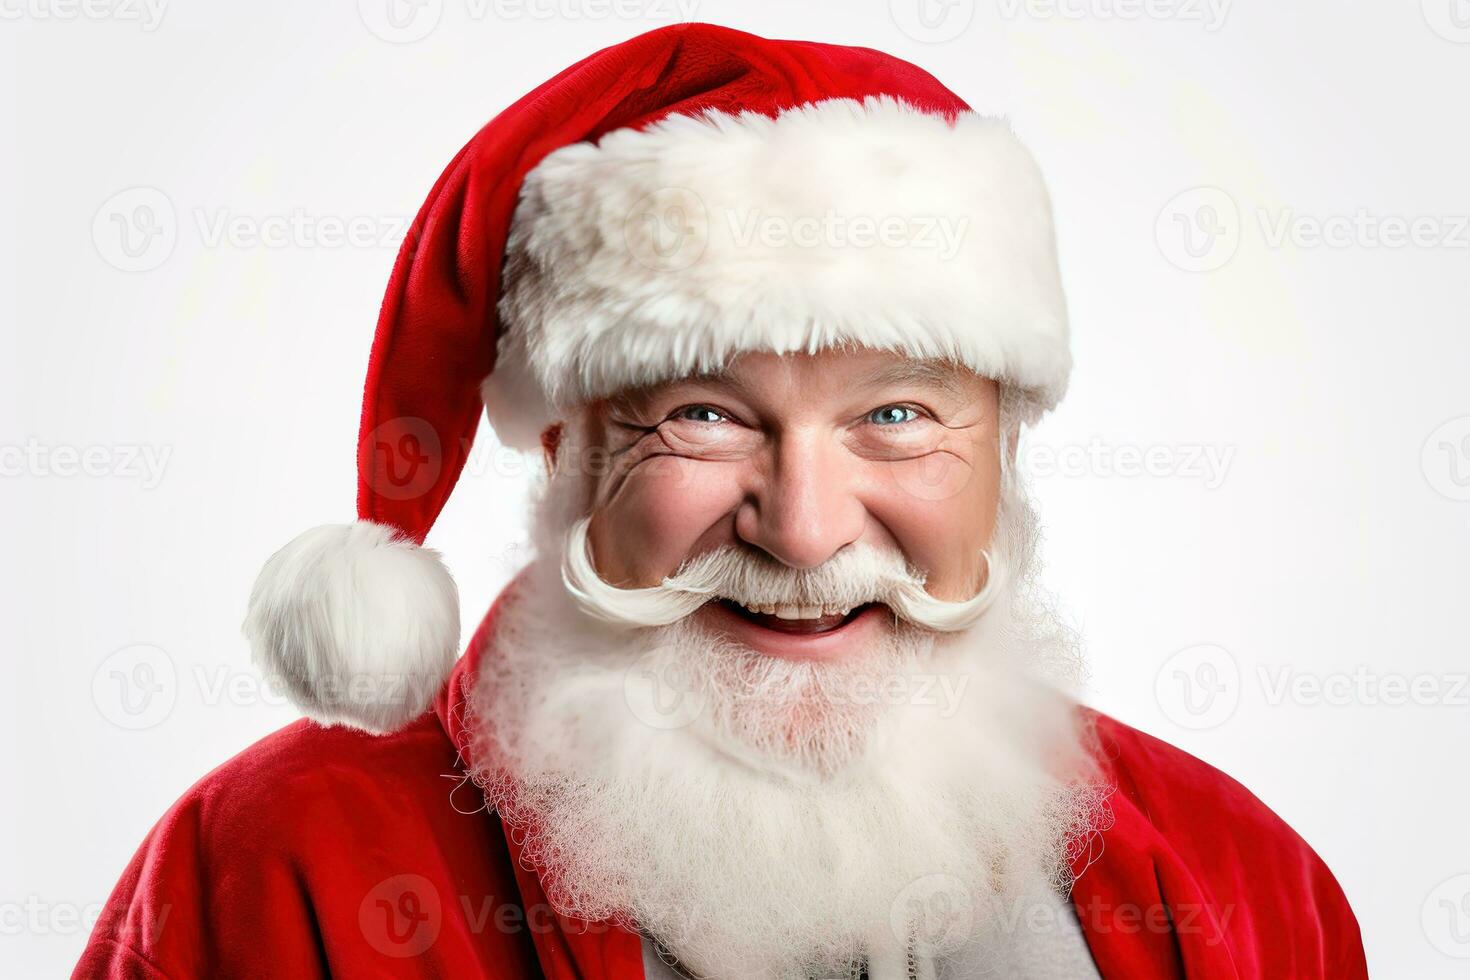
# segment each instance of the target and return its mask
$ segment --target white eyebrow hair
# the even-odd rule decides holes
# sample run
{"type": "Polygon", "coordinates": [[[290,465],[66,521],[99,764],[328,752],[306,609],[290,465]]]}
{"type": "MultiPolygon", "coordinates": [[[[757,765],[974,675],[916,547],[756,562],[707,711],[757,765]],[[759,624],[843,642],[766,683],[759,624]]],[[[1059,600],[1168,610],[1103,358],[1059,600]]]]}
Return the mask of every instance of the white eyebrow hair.
{"type": "MultiPolygon", "coordinates": [[[[939,359],[905,359],[897,363],[878,368],[861,379],[860,384],[871,386],[893,386],[915,385],[938,389],[953,396],[960,397],[966,394],[960,379],[960,372],[970,370],[951,361],[939,359]]],[[[713,370],[627,390],[608,397],[607,402],[613,405],[633,407],[659,389],[675,384],[705,384],[716,387],[738,390],[743,387],[738,378],[733,378],[724,370],[713,370]]]]}
{"type": "Polygon", "coordinates": [[[951,394],[963,394],[963,388],[957,375],[959,368],[950,361],[930,360],[908,360],[881,368],[868,375],[865,380],[868,384],[896,386],[914,384],[939,388],[951,394]]]}

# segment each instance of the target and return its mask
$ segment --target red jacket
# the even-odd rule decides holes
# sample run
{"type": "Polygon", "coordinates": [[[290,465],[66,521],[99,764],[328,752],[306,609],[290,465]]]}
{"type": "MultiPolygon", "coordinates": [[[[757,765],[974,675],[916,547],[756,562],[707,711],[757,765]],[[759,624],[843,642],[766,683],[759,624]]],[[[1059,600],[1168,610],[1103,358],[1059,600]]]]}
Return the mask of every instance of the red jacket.
{"type": "MultiPolygon", "coordinates": [[[[425,977],[574,980],[626,980],[643,977],[641,938],[616,927],[565,920],[548,908],[535,872],[520,866],[517,847],[465,777],[454,745],[465,744],[457,710],[489,633],[488,616],[432,711],[398,734],[378,736],[301,721],[272,734],[205,777],[172,807],[147,836],[107,903],[73,976],[86,978],[425,977]]],[[[1101,763],[1115,790],[1110,799],[1114,817],[1077,880],[1071,897],[1093,957],[1103,978],[1317,978],[1348,980],[1367,976],[1358,925],[1339,886],[1318,856],[1272,812],[1232,778],[1181,751],[1105,716],[1097,716],[1101,763]]]]}

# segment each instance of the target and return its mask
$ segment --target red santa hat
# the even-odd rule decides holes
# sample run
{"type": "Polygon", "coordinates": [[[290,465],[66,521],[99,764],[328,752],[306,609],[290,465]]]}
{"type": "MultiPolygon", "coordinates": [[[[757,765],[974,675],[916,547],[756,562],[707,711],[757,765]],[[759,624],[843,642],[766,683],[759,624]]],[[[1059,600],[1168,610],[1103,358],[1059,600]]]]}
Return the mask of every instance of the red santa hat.
{"type": "Polygon", "coordinates": [[[680,24],[602,50],[563,71],[494,118],[460,151],[432,188],[398,256],[380,313],[365,388],[358,456],[358,523],[310,530],[269,559],[254,588],[245,627],[256,661],[311,718],[380,732],[396,729],[425,710],[459,653],[456,587],[436,553],[421,546],[465,464],[482,407],[501,441],[526,449],[575,406],[619,390],[715,368],[740,351],[792,352],[850,344],[951,360],[1024,391],[1043,410],[1062,397],[1071,363],[1048,196],[1034,161],[1001,120],[979,116],[924,70],[872,49],[769,39],[706,24],[680,24]]]}

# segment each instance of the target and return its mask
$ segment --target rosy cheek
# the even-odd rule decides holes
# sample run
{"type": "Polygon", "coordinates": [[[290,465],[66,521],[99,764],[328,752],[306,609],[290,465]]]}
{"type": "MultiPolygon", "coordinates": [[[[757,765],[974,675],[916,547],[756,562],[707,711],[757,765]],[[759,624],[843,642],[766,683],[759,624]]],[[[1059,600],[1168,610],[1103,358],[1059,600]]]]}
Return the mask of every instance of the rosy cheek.
{"type": "Polygon", "coordinates": [[[871,464],[864,503],[874,520],[883,527],[907,559],[926,573],[930,590],[946,599],[963,599],[971,595],[977,569],[982,566],[978,553],[989,541],[998,500],[998,470],[942,452],[915,459],[871,464]]]}
{"type": "Polygon", "coordinates": [[[638,587],[652,586],[674,572],[710,532],[736,509],[741,499],[739,464],[710,462],[669,456],[647,460],[630,473],[612,500],[595,516],[602,532],[599,536],[615,554],[629,584],[638,587]]]}

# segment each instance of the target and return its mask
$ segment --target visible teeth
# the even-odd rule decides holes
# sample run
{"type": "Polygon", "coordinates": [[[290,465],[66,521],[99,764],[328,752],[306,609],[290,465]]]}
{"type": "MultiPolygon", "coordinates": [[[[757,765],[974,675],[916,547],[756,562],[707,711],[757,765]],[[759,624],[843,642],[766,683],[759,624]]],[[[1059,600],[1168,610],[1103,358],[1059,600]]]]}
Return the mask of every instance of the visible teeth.
{"type": "Polygon", "coordinates": [[[846,617],[851,611],[851,607],[803,605],[784,603],[753,603],[740,603],[741,607],[752,614],[772,616],[785,620],[812,620],[829,616],[839,616],[846,617]]]}

